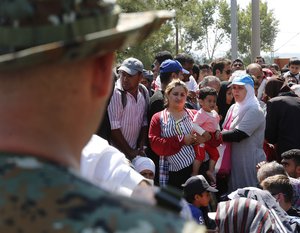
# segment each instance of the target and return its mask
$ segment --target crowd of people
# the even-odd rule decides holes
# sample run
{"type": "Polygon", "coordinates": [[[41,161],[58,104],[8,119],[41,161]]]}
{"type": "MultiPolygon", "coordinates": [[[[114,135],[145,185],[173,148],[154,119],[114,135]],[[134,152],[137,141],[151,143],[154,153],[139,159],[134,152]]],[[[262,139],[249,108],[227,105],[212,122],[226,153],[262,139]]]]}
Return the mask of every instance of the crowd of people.
{"type": "Polygon", "coordinates": [[[119,15],[115,4],[111,1],[95,1],[35,1],[27,2],[13,1],[0,4],[0,24],[5,30],[5,36],[0,37],[0,151],[0,188],[1,232],[183,232],[187,233],[220,232],[300,232],[300,125],[298,121],[300,117],[300,59],[293,59],[282,69],[276,64],[267,64],[260,55],[247,67],[241,59],[217,58],[209,64],[197,64],[191,55],[185,53],[173,54],[168,51],[161,51],[153,55],[153,67],[145,67],[141,58],[129,57],[114,65],[114,51],[131,43],[138,43],[165,21],[174,15],[164,11],[119,15]],[[24,41],[16,39],[16,35],[24,37],[24,41]]]}
{"type": "MultiPolygon", "coordinates": [[[[210,64],[196,65],[192,56],[182,53],[174,56],[169,51],[162,51],[155,54],[152,69],[146,70],[136,58],[128,58],[116,69],[121,72],[115,86],[115,93],[121,83],[124,91],[128,90],[126,98],[134,98],[127,86],[129,82],[135,85],[135,102],[130,111],[125,109],[113,112],[110,108],[122,104],[122,94],[118,91],[118,103],[110,101],[108,110],[110,124],[119,124],[119,129],[126,133],[134,127],[139,128],[134,135],[122,134],[127,145],[140,156],[146,157],[155,165],[151,174],[155,185],[161,188],[171,186],[179,190],[189,203],[191,213],[196,221],[213,230],[226,228],[222,222],[226,217],[221,209],[225,208],[222,201],[228,201],[228,205],[238,205],[243,202],[249,203],[250,209],[263,208],[264,204],[246,200],[230,202],[228,196],[238,190],[257,188],[266,190],[273,194],[270,198],[279,203],[280,216],[285,216],[292,227],[267,225],[265,233],[272,229],[278,232],[285,228],[287,233],[299,228],[300,216],[296,198],[299,186],[295,181],[299,176],[294,175],[293,185],[288,172],[290,164],[284,159],[286,154],[294,150],[295,156],[300,156],[300,142],[296,133],[299,127],[295,121],[299,114],[298,80],[297,76],[300,69],[300,60],[291,59],[286,69],[280,70],[277,64],[267,65],[260,56],[252,63],[245,67],[241,58],[233,61],[223,58],[217,59],[210,64]],[[282,162],[286,170],[282,174],[258,179],[258,169],[264,162],[276,167],[272,161],[282,162]],[[147,80],[147,92],[140,88],[142,78],[138,78],[138,73],[147,80]],[[218,211],[213,225],[208,216],[208,211],[218,211]],[[130,146],[129,142],[133,136],[137,144],[143,140],[142,145],[130,146]],[[193,183],[192,194],[185,189],[196,180],[199,187],[193,183]],[[142,104],[136,104],[141,100],[148,103],[147,108],[142,104]],[[129,61],[137,64],[124,66],[129,61]],[[211,192],[213,192],[213,199],[209,198],[211,192]],[[121,115],[120,119],[115,121],[116,117],[121,115]],[[122,124],[125,119],[131,121],[122,124]],[[123,78],[124,69],[127,76],[123,78]],[[148,131],[148,138],[144,136],[148,131]],[[295,216],[290,218],[285,215],[295,216]]],[[[131,161],[132,155],[122,148],[112,136],[111,144],[117,147],[131,161]]],[[[296,172],[300,170],[297,164],[293,163],[292,170],[296,172]]],[[[245,229],[255,229],[251,223],[248,218],[249,224],[245,229]]],[[[271,221],[274,216],[270,215],[271,221]]]]}

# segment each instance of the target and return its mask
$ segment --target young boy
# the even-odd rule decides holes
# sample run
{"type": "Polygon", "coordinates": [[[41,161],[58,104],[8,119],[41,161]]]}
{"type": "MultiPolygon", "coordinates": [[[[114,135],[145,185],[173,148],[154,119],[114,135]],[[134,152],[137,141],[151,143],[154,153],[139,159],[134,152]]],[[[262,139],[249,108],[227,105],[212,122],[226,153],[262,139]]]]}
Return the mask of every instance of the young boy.
{"type": "Polygon", "coordinates": [[[200,208],[203,207],[208,207],[211,198],[210,196],[210,192],[218,192],[218,190],[210,186],[206,180],[203,175],[196,175],[198,176],[193,176],[188,179],[182,186],[183,186],[184,197],[189,204],[190,209],[193,217],[198,224],[205,225],[209,224],[205,222],[205,219],[207,219],[207,216],[204,216],[204,214],[200,208]]]}
{"type": "Polygon", "coordinates": [[[300,74],[299,76],[300,68],[300,60],[298,59],[291,59],[288,65],[288,67],[289,71],[288,71],[284,74],[284,78],[291,76],[296,78],[299,84],[299,80],[300,76],[299,78],[300,74]]]}
{"type": "MultiPolygon", "coordinates": [[[[215,139],[219,140],[220,132],[220,128],[219,123],[220,119],[218,114],[215,110],[216,107],[217,93],[215,89],[210,87],[204,87],[199,90],[199,103],[201,108],[196,114],[193,120],[193,130],[199,134],[202,135],[203,130],[210,132],[215,139]]],[[[193,170],[192,175],[198,175],[199,169],[205,157],[205,151],[207,151],[209,155],[210,159],[209,164],[209,169],[206,173],[210,180],[211,184],[215,184],[216,181],[214,173],[215,165],[219,157],[219,153],[215,145],[211,145],[208,141],[204,144],[200,144],[199,148],[200,152],[200,156],[195,158],[193,165],[193,170]]]]}

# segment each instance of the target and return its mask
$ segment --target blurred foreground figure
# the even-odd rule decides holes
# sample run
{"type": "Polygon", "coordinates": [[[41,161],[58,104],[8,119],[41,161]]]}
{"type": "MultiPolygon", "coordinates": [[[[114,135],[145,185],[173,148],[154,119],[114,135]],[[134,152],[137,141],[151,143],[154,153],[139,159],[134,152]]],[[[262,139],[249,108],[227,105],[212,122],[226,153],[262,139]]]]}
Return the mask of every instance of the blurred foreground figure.
{"type": "Polygon", "coordinates": [[[129,232],[133,229],[137,232],[198,232],[195,228],[172,213],[149,207],[120,196],[114,196],[80,178],[78,174],[81,151],[96,130],[103,113],[105,104],[111,89],[111,73],[114,56],[113,51],[123,46],[139,42],[172,15],[165,12],[149,12],[131,15],[119,15],[117,6],[110,1],[91,0],[85,1],[31,0],[33,1],[0,1],[0,8],[0,121],[0,168],[1,172],[0,189],[1,232],[129,232]]]}

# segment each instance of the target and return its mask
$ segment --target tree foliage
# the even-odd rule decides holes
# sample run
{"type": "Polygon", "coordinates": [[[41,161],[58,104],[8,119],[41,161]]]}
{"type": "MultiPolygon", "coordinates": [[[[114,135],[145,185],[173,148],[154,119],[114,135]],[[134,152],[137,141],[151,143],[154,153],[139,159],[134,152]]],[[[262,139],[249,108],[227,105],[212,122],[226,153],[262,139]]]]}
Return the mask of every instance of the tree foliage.
{"type": "MultiPolygon", "coordinates": [[[[260,24],[261,46],[261,51],[268,52],[272,51],[273,46],[275,42],[276,36],[278,32],[278,27],[279,21],[274,18],[274,14],[273,10],[269,10],[266,2],[260,2],[260,18],[261,26],[260,24]]],[[[252,6],[250,2],[245,9],[238,11],[238,50],[240,55],[249,60],[250,59],[251,43],[251,8],[252,6]]]]}
{"type": "MultiPolygon", "coordinates": [[[[149,69],[155,55],[158,51],[167,50],[175,55],[176,51],[175,45],[176,41],[175,32],[177,27],[179,36],[178,47],[178,52],[183,52],[190,53],[196,50],[202,53],[201,57],[206,57],[206,60],[212,60],[215,56],[215,54],[222,45],[227,44],[227,53],[230,57],[230,38],[231,34],[230,19],[230,7],[226,0],[127,0],[116,0],[124,12],[129,12],[164,9],[176,11],[176,17],[163,25],[159,31],[153,33],[153,35],[140,45],[128,48],[124,51],[117,53],[118,62],[121,62],[125,57],[133,56],[141,59],[144,63],[145,67],[149,69]]],[[[267,3],[260,2],[261,31],[261,50],[266,52],[271,51],[278,31],[278,20],[274,19],[273,11],[268,9],[267,3]]],[[[251,2],[245,9],[238,9],[238,52],[241,57],[249,57],[251,49],[251,2]]]]}

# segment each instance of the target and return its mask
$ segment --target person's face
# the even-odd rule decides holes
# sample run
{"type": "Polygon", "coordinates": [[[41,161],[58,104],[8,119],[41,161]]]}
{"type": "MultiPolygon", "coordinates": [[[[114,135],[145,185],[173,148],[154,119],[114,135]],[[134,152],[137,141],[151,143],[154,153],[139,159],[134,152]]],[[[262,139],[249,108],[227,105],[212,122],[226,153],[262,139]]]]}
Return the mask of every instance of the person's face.
{"type": "Polygon", "coordinates": [[[220,83],[216,81],[212,81],[210,82],[209,82],[207,86],[214,88],[217,92],[218,94],[220,90],[220,83]]]}
{"type": "Polygon", "coordinates": [[[298,84],[298,81],[295,77],[289,76],[287,78],[286,76],[285,83],[285,84],[289,86],[294,84],[298,84]]]}
{"type": "Polygon", "coordinates": [[[150,170],[146,169],[140,172],[140,174],[146,178],[149,179],[154,180],[154,173],[150,170]]]}
{"type": "Polygon", "coordinates": [[[230,65],[225,65],[225,66],[222,73],[221,74],[221,78],[219,78],[223,81],[225,81],[229,80],[231,73],[231,69],[230,65]]]}
{"type": "Polygon", "coordinates": [[[120,70],[119,73],[121,81],[122,86],[124,90],[129,92],[130,93],[134,92],[138,87],[139,83],[140,83],[142,74],[140,73],[135,74],[137,75],[130,75],[124,71],[120,70]]]}
{"type": "Polygon", "coordinates": [[[260,64],[258,65],[263,65],[264,63],[262,58],[257,58],[256,61],[256,63],[260,64]]]}
{"type": "Polygon", "coordinates": [[[272,72],[274,75],[278,74],[278,71],[274,68],[276,67],[270,66],[270,68],[269,68],[272,72]]]}
{"type": "Polygon", "coordinates": [[[169,108],[179,109],[183,109],[186,101],[187,95],[186,90],[181,86],[175,86],[167,96],[168,100],[169,108]]]}
{"type": "Polygon", "coordinates": [[[200,72],[200,78],[201,80],[205,77],[209,75],[209,69],[203,68],[205,69],[201,69],[200,72]]]}
{"type": "Polygon", "coordinates": [[[300,65],[292,65],[292,63],[289,67],[290,72],[293,74],[298,74],[300,70],[300,65]]]}
{"type": "Polygon", "coordinates": [[[257,79],[259,84],[262,82],[264,75],[263,71],[261,69],[257,68],[253,68],[249,70],[249,74],[255,76],[257,79]]]}
{"type": "Polygon", "coordinates": [[[246,86],[233,84],[232,87],[232,93],[234,98],[236,102],[241,102],[245,99],[247,92],[246,88],[244,87],[246,86]]]}
{"type": "Polygon", "coordinates": [[[200,104],[202,109],[207,112],[210,112],[216,108],[216,98],[217,100],[216,96],[212,95],[208,95],[207,97],[206,95],[206,98],[202,100],[203,99],[199,99],[199,104],[200,104]]]}
{"type": "Polygon", "coordinates": [[[281,163],[284,167],[285,171],[287,172],[290,177],[297,178],[296,175],[296,165],[294,161],[292,160],[294,159],[282,159],[281,163]]]}
{"type": "Polygon", "coordinates": [[[150,89],[151,88],[151,84],[148,79],[147,79],[143,77],[142,76],[140,83],[144,85],[147,89],[150,89]]]}
{"type": "Polygon", "coordinates": [[[231,104],[232,102],[233,96],[232,89],[231,86],[228,90],[227,88],[226,95],[226,104],[231,104]]]}
{"type": "Polygon", "coordinates": [[[192,71],[193,65],[195,64],[191,63],[185,63],[182,65],[185,70],[189,71],[189,74],[183,74],[184,79],[182,81],[186,82],[189,81],[189,78],[193,72],[192,71]]]}
{"type": "Polygon", "coordinates": [[[153,64],[152,73],[153,71],[153,76],[156,77],[158,76],[160,69],[160,64],[156,59],[153,64]]]}
{"type": "Polygon", "coordinates": [[[206,207],[208,206],[211,199],[210,193],[206,191],[202,192],[204,193],[198,194],[196,195],[197,205],[198,207],[203,206],[201,207],[206,207]]]}
{"type": "Polygon", "coordinates": [[[238,61],[237,61],[233,63],[231,68],[233,73],[234,71],[238,70],[244,70],[244,66],[243,63],[242,63],[238,61]]]}

